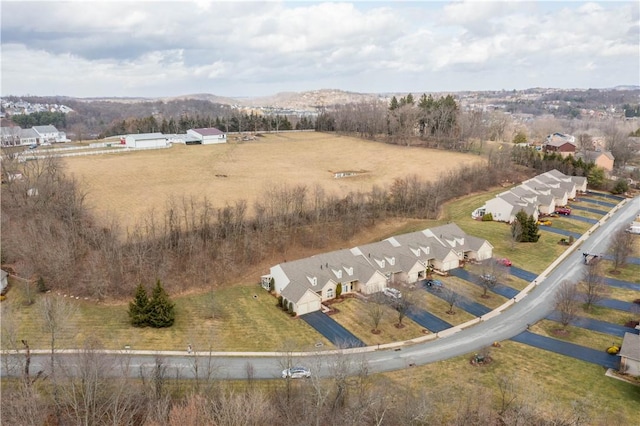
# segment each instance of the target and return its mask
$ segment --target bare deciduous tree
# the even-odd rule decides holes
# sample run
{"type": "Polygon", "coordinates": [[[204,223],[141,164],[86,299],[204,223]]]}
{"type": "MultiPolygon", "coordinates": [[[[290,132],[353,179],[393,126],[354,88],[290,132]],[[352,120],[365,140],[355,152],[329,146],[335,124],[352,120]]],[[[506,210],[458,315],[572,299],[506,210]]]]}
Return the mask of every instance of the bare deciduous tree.
{"type": "Polygon", "coordinates": [[[626,232],[624,228],[620,228],[615,231],[608,247],[609,254],[611,254],[613,263],[613,271],[617,272],[619,268],[624,267],[627,261],[627,257],[630,256],[633,250],[633,237],[630,233],[626,232]]]}
{"type": "Polygon", "coordinates": [[[555,310],[560,314],[560,322],[565,330],[569,324],[576,319],[579,309],[579,292],[576,283],[564,280],[566,281],[562,281],[555,295],[555,310]]]}
{"type": "Polygon", "coordinates": [[[580,289],[587,309],[589,309],[603,298],[606,291],[606,287],[604,284],[601,272],[601,262],[596,260],[597,261],[592,261],[585,265],[584,264],[585,269],[583,273],[582,280],[580,284],[580,289]]]}

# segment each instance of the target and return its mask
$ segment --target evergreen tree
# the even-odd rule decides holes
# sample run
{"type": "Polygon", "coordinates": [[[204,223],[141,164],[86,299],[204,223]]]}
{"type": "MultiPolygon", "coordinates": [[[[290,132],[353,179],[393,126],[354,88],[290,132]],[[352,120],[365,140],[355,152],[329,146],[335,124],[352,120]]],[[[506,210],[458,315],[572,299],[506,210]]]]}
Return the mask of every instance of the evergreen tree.
{"type": "Polygon", "coordinates": [[[536,242],[539,240],[540,234],[538,233],[539,229],[537,224],[535,220],[532,215],[527,215],[525,211],[521,210],[516,214],[516,218],[512,226],[512,234],[516,241],[521,242],[536,242]],[[515,234],[515,230],[519,223],[520,227],[515,234]]]}
{"type": "Polygon", "coordinates": [[[156,285],[153,291],[149,304],[147,323],[150,327],[158,328],[169,327],[173,325],[175,318],[174,303],[171,302],[168,295],[162,286],[160,280],[157,280],[156,285]]]}
{"type": "Polygon", "coordinates": [[[147,325],[147,321],[149,305],[149,299],[146,290],[142,284],[140,283],[137,288],[135,293],[134,300],[130,302],[128,314],[132,325],[136,327],[143,327],[147,325]]]}

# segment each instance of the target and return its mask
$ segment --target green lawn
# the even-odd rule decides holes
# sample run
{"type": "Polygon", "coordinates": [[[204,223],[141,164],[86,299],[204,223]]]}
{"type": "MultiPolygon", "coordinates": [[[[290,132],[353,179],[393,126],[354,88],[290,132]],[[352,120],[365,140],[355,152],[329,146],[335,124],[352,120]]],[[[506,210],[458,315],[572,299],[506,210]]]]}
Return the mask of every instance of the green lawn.
{"type": "Polygon", "coordinates": [[[605,376],[602,367],[511,341],[505,341],[500,348],[490,348],[490,355],[493,361],[488,365],[479,367],[470,364],[471,354],[428,365],[387,373],[383,376],[390,393],[396,391],[401,394],[402,390],[409,387],[414,393],[436,388],[443,396],[430,398],[429,402],[452,414],[462,407],[451,403],[446,394],[466,395],[470,401],[483,401],[482,396],[488,396],[495,407],[499,400],[498,379],[507,378],[514,384],[518,402],[536,406],[544,412],[560,415],[566,412],[567,408],[577,404],[585,409],[585,414],[589,424],[606,424],[607,419],[616,424],[637,424],[640,387],[605,376]]]}
{"type": "Polygon", "coordinates": [[[530,328],[534,333],[550,337],[560,340],[564,340],[582,346],[604,351],[613,344],[621,345],[622,338],[570,325],[566,328],[566,335],[557,331],[563,329],[562,324],[558,322],[549,320],[541,320],[530,328]]]}
{"type": "MultiPolygon", "coordinates": [[[[320,341],[327,347],[333,346],[305,322],[297,318],[292,318],[276,306],[277,299],[256,285],[225,288],[214,292],[175,298],[176,322],[172,327],[166,329],[134,328],[128,324],[127,305],[105,305],[82,300],[74,300],[70,302],[77,307],[77,314],[69,321],[70,326],[60,335],[58,347],[81,347],[87,336],[98,336],[105,348],[119,349],[128,344],[132,349],[149,350],[184,350],[189,343],[197,350],[234,351],[271,351],[281,349],[284,341],[297,350],[308,350],[320,341]]],[[[21,305],[18,292],[10,292],[11,298],[3,303],[3,321],[5,317],[4,308],[11,308],[19,325],[16,334],[18,339],[27,339],[32,348],[47,347],[47,337],[41,330],[36,304],[26,307],[21,305]]],[[[7,348],[4,337],[2,347],[7,348]]]]}
{"type": "Polygon", "coordinates": [[[414,338],[424,336],[423,327],[404,316],[402,323],[404,328],[397,328],[398,318],[398,313],[391,307],[387,305],[381,305],[384,313],[378,327],[380,334],[374,334],[370,331],[374,328],[370,315],[367,312],[367,303],[362,300],[355,298],[347,298],[331,306],[339,311],[331,316],[334,320],[346,328],[362,341],[369,346],[413,339],[414,338]]]}

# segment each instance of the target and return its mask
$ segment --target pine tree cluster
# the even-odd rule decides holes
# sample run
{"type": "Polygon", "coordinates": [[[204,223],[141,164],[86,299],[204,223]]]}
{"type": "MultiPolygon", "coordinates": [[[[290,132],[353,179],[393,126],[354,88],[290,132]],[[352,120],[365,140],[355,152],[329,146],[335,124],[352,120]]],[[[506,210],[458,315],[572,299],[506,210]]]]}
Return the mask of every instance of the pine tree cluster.
{"type": "Polygon", "coordinates": [[[520,232],[513,235],[518,235],[517,242],[536,242],[540,239],[539,229],[535,219],[532,215],[527,215],[522,209],[516,214],[516,218],[512,225],[512,233],[515,232],[514,229],[515,227],[520,226],[520,232]]]}
{"type": "Polygon", "coordinates": [[[173,326],[175,319],[174,303],[171,302],[168,295],[162,286],[160,280],[157,280],[156,285],[153,291],[150,299],[145,288],[142,284],[138,285],[134,298],[129,305],[129,316],[132,325],[136,327],[143,327],[147,326],[155,328],[161,328],[173,326]]]}

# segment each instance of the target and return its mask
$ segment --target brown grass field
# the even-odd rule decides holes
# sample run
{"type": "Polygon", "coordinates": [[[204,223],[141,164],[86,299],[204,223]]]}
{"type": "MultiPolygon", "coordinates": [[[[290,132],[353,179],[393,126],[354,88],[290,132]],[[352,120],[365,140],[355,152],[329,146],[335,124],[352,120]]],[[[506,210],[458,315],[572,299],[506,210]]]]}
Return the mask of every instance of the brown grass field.
{"type": "Polygon", "coordinates": [[[64,159],[67,173],[78,178],[87,194],[88,204],[99,217],[105,216],[118,218],[123,227],[134,225],[153,209],[157,214],[165,210],[168,200],[194,197],[196,201],[208,200],[214,207],[221,207],[239,200],[246,200],[250,206],[265,190],[282,186],[305,185],[311,192],[316,185],[322,186],[327,194],[345,195],[353,191],[369,191],[373,186],[388,187],[395,178],[417,175],[426,180],[435,180],[444,172],[481,161],[481,156],[420,148],[391,145],[354,138],[314,132],[269,134],[251,142],[214,145],[175,145],[169,149],[143,151],[117,155],[71,157],[64,159]],[[335,179],[333,172],[356,171],[358,176],[335,179]]]}

